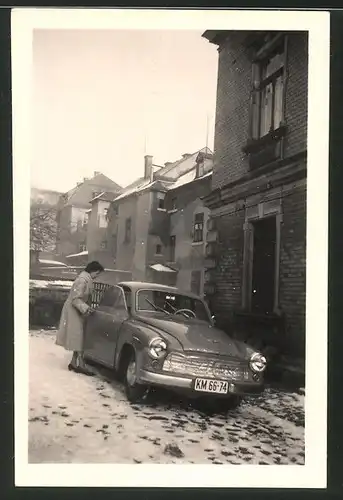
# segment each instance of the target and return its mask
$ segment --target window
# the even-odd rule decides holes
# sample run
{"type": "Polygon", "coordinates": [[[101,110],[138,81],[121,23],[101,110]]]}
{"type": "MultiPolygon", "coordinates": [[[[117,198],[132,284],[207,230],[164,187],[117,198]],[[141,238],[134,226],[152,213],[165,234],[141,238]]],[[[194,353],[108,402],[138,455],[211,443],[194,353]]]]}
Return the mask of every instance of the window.
{"type": "Polygon", "coordinates": [[[175,252],[176,242],[176,238],[173,234],[169,239],[169,256],[170,262],[175,262],[175,252]]]}
{"type": "Polygon", "coordinates": [[[126,310],[125,300],[123,291],[120,287],[116,286],[109,286],[105,291],[100,302],[99,307],[112,307],[119,311],[126,310]]]}
{"type": "Polygon", "coordinates": [[[131,218],[127,218],[125,222],[125,243],[129,243],[131,240],[131,218]]]}
{"type": "Polygon", "coordinates": [[[89,219],[89,214],[87,213],[85,213],[84,216],[82,223],[83,228],[84,227],[87,226],[89,219]]]}
{"type": "Polygon", "coordinates": [[[164,210],[165,208],[165,194],[160,192],[158,192],[156,196],[157,196],[157,208],[161,210],[164,210]]]}
{"type": "Polygon", "coordinates": [[[202,271],[198,270],[193,270],[191,273],[191,292],[197,295],[200,295],[201,291],[201,277],[202,271]]]}
{"type": "Polygon", "coordinates": [[[83,252],[87,250],[86,244],[84,243],[80,243],[79,246],[79,252],[83,252]]]}
{"type": "Polygon", "coordinates": [[[202,161],[198,163],[196,169],[196,177],[202,177],[204,174],[204,170],[205,164],[204,166],[204,161],[202,161]]]}
{"type": "Polygon", "coordinates": [[[196,242],[202,242],[203,240],[204,219],[204,213],[197,213],[196,215],[195,213],[194,224],[193,241],[196,242]]]}
{"type": "MultiPolygon", "coordinates": [[[[200,299],[194,299],[186,295],[176,294],[158,290],[148,289],[150,290],[139,290],[137,294],[137,310],[144,311],[151,313],[156,312],[160,314],[164,312],[167,314],[172,314],[181,309],[189,309],[195,313],[196,319],[209,322],[210,319],[207,311],[203,303],[200,299]]],[[[192,314],[189,319],[194,319],[192,314]]]]}
{"type": "Polygon", "coordinates": [[[108,224],[107,212],[107,208],[106,211],[104,211],[98,214],[98,224],[99,228],[106,228],[108,224]]]}
{"type": "Polygon", "coordinates": [[[98,196],[103,192],[101,191],[93,191],[92,194],[92,199],[93,199],[98,196]]]}
{"type": "Polygon", "coordinates": [[[263,137],[269,133],[276,130],[282,125],[283,119],[284,84],[285,68],[285,43],[282,38],[274,49],[266,56],[254,63],[253,68],[253,87],[251,99],[252,99],[251,122],[251,135],[252,139],[258,139],[263,137]]]}
{"type": "Polygon", "coordinates": [[[171,210],[176,210],[177,208],[177,198],[172,198],[171,203],[171,210]]]}
{"type": "Polygon", "coordinates": [[[161,244],[157,244],[156,247],[155,254],[158,255],[162,255],[162,246],[161,244]]]}

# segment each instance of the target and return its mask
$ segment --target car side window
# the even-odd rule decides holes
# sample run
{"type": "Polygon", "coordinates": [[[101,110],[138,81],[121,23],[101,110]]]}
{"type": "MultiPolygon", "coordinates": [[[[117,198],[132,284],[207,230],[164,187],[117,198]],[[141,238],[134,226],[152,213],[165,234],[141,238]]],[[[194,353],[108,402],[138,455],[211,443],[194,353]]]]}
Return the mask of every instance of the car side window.
{"type": "Polygon", "coordinates": [[[99,307],[114,307],[120,296],[120,291],[119,287],[115,287],[111,286],[106,289],[104,293],[100,302],[99,307]]]}

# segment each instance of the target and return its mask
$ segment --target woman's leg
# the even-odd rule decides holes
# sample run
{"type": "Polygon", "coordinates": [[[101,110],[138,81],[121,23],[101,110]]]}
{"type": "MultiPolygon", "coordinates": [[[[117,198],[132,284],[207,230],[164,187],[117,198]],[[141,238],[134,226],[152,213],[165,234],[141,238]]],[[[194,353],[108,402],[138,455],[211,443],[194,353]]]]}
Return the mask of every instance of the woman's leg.
{"type": "Polygon", "coordinates": [[[73,355],[71,361],[69,365],[69,367],[73,368],[77,368],[78,366],[78,353],[77,351],[73,351],[73,355]]]}

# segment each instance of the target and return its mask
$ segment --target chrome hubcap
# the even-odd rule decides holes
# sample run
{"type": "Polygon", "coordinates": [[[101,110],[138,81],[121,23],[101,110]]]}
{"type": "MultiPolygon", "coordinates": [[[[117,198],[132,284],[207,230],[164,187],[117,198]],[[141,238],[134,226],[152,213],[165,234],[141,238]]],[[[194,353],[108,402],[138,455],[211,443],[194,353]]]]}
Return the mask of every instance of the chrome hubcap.
{"type": "Polygon", "coordinates": [[[129,364],[127,370],[126,378],[129,385],[132,386],[135,384],[136,380],[136,364],[134,360],[131,360],[129,364]]]}

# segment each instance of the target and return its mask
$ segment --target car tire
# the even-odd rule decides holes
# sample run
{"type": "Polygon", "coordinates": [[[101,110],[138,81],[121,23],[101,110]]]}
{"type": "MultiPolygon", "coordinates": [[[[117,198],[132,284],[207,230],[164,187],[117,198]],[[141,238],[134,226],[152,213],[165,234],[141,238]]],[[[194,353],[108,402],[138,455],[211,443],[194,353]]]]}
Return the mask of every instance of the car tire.
{"type": "Polygon", "coordinates": [[[136,383],[136,357],[134,352],[132,352],[128,359],[125,369],[124,381],[125,385],[125,390],[127,398],[130,402],[135,403],[142,402],[147,395],[149,390],[147,386],[140,384],[136,383]]]}

